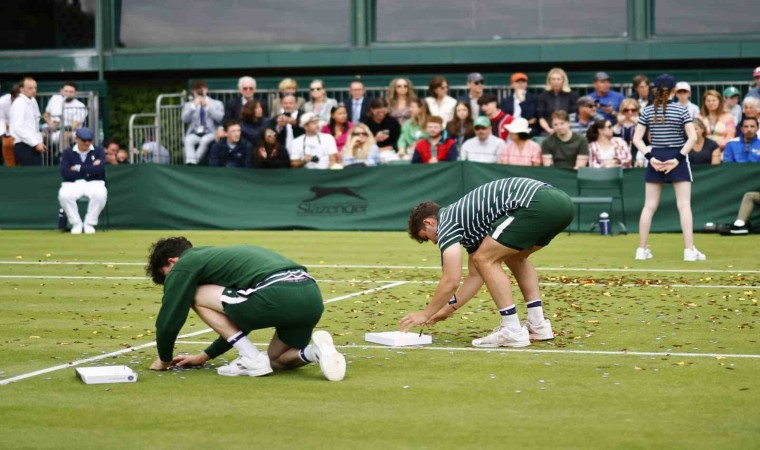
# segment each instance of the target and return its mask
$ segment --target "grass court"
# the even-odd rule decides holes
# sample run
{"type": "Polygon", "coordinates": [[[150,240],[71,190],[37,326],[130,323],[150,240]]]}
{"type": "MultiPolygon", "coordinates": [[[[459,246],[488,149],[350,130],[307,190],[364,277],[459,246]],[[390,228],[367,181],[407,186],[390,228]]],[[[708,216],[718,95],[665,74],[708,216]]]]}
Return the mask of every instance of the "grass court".
{"type": "MultiPolygon", "coordinates": [[[[5,449],[113,448],[412,449],[512,448],[525,449],[751,449],[760,443],[760,311],[757,304],[760,269],[757,256],[760,237],[695,236],[708,261],[683,263],[681,235],[652,235],[652,261],[633,261],[638,236],[563,235],[531,258],[539,270],[545,313],[552,321],[557,339],[521,349],[475,349],[469,341],[489,333],[500,321],[486,289],[452,318],[424,331],[433,335],[433,345],[420,348],[387,348],[364,343],[364,332],[396,330],[401,316],[425,307],[441,271],[437,247],[417,244],[400,232],[325,232],[303,231],[247,232],[106,231],[90,236],[74,236],[51,231],[3,231],[0,235],[0,440],[5,449]],[[156,356],[153,333],[162,291],[145,277],[143,268],[149,245],[158,238],[184,234],[197,246],[249,243],[270,248],[306,265],[318,281],[327,307],[319,327],[330,331],[349,362],[345,381],[328,383],[315,365],[259,378],[217,376],[215,368],[236,356],[234,350],[200,369],[151,373],[147,368],[156,356]],[[77,379],[72,363],[86,365],[125,364],[139,372],[138,383],[87,386],[77,379]]],[[[193,353],[203,349],[215,336],[192,312],[175,351],[193,353]]],[[[253,342],[267,343],[272,330],[252,332],[253,342]]],[[[518,314],[525,318],[525,305],[515,285],[518,314]]]]}

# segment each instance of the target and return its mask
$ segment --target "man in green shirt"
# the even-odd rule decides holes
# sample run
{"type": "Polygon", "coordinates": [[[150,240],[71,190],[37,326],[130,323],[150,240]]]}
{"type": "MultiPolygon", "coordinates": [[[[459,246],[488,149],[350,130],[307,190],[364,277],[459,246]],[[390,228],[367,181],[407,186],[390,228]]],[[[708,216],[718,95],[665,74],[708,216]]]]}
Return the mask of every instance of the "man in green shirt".
{"type": "Polygon", "coordinates": [[[562,110],[558,110],[551,114],[552,128],[555,132],[546,138],[541,144],[543,165],[548,166],[577,169],[588,165],[589,153],[587,137],[575,133],[571,130],[568,113],[562,110]]]}
{"type": "Polygon", "coordinates": [[[543,182],[526,178],[505,178],[482,185],[446,208],[432,202],[423,202],[416,206],[409,217],[408,230],[410,237],[419,242],[431,241],[440,247],[442,262],[442,276],[433,296],[424,311],[411,313],[401,319],[400,326],[404,331],[418,325],[432,325],[447,318],[476,295],[485,282],[500,312],[501,324],[490,335],[471,341],[475,347],[523,347],[529,345],[531,340],[548,340],[554,338],[550,321],[544,318],[536,270],[528,259],[529,255],[545,246],[569,225],[574,215],[573,205],[566,193],[543,182]],[[511,292],[510,279],[501,267],[502,262],[507,264],[518,284],[528,307],[527,320],[524,324],[519,321],[511,292]],[[462,271],[462,246],[468,251],[468,274],[460,286],[462,271]]]}
{"type": "Polygon", "coordinates": [[[156,322],[156,337],[158,357],[151,366],[151,370],[165,370],[173,366],[199,366],[235,347],[241,355],[231,363],[216,370],[222,376],[263,376],[276,369],[291,369],[316,361],[328,381],[343,380],[346,366],[345,359],[335,348],[330,334],[322,330],[312,333],[324,309],[321,294],[315,282],[304,267],[274,252],[254,246],[210,247],[194,247],[184,236],[158,240],[152,246],[146,271],[156,284],[164,285],[162,304],[156,322]],[[188,316],[190,309],[194,310],[203,321],[221,336],[199,354],[173,357],[173,348],[178,335],[188,316]],[[274,327],[275,332],[266,352],[259,351],[246,336],[251,330],[274,327]]]}

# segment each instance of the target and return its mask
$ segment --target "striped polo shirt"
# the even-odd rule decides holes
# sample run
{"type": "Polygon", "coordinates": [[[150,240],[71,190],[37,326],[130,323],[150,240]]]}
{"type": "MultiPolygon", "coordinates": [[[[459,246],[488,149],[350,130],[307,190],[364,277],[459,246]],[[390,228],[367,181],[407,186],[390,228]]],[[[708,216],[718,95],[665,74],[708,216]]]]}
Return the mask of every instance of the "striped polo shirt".
{"type": "Polygon", "coordinates": [[[528,207],[537,190],[548,184],[528,178],[505,178],[482,185],[475,189],[456,202],[440,210],[438,216],[438,225],[437,229],[438,245],[442,253],[450,246],[459,243],[465,247],[470,254],[474,252],[488,233],[492,224],[510,211],[522,208],[528,207]]]}
{"type": "Polygon", "coordinates": [[[661,105],[657,110],[657,121],[654,117],[654,105],[649,105],[644,108],[640,114],[638,123],[642,125],[647,126],[651,134],[651,144],[653,148],[674,147],[682,147],[686,140],[684,125],[692,121],[691,115],[686,107],[676,103],[668,103],[666,113],[662,122],[663,114],[661,105]]]}

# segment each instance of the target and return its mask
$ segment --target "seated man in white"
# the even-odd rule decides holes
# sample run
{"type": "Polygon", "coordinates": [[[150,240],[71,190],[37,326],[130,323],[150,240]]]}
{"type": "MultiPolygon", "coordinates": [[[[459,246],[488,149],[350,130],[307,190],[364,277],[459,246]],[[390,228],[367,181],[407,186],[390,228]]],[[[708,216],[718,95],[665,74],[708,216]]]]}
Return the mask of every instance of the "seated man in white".
{"type": "Polygon", "coordinates": [[[87,235],[95,233],[95,227],[98,223],[98,217],[106,204],[107,192],[105,185],[105,154],[102,147],[93,147],[94,132],[87,127],[83,127],[76,130],[74,146],[64,151],[61,157],[60,168],[63,180],[58,196],[60,204],[66,215],[71,226],[71,234],[80,234],[84,231],[87,235]],[[87,197],[89,200],[87,212],[83,222],[80,216],[77,205],[77,200],[82,197],[87,197]]]}
{"type": "Polygon", "coordinates": [[[337,147],[336,142],[333,136],[329,134],[319,132],[319,116],[311,112],[303,114],[300,118],[300,125],[304,130],[304,134],[292,140],[288,139],[286,147],[290,157],[292,168],[303,167],[310,169],[315,169],[342,168],[337,161],[337,147]]]}

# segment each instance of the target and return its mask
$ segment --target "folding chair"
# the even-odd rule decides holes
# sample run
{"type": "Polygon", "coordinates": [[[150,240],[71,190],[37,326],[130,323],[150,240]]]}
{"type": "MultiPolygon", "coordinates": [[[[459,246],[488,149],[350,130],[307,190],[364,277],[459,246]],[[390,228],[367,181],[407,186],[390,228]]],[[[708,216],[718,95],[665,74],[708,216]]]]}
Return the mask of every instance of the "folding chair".
{"type": "MultiPolygon", "coordinates": [[[[623,183],[623,170],[621,167],[611,168],[597,168],[581,167],[577,173],[577,185],[578,197],[571,197],[571,201],[576,205],[578,218],[577,231],[580,231],[580,226],[581,218],[580,214],[582,205],[606,205],[609,211],[610,217],[613,217],[612,212],[615,199],[619,199],[621,206],[621,214],[622,220],[616,221],[622,230],[622,234],[627,234],[624,200],[623,183]],[[606,196],[589,196],[588,191],[614,191],[614,194],[606,196]]],[[[594,229],[599,222],[595,221],[591,223],[590,231],[594,229]]]]}

